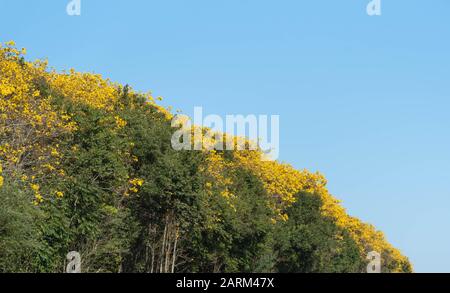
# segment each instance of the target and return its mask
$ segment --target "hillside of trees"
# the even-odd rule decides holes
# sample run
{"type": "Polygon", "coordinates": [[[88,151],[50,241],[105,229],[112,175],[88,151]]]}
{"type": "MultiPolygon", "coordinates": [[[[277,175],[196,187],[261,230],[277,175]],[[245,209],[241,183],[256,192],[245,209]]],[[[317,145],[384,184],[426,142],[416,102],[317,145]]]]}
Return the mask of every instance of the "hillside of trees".
{"type": "Polygon", "coordinates": [[[98,75],[73,71],[58,72],[49,68],[46,61],[29,61],[25,59],[26,52],[10,42],[0,46],[0,272],[65,272],[67,252],[78,251],[82,255],[82,272],[136,272],[141,273],[203,272],[365,272],[368,263],[367,254],[373,250],[382,254],[382,272],[412,272],[412,267],[408,259],[386,241],[384,236],[372,226],[350,216],[326,188],[326,180],[321,174],[295,169],[287,164],[263,160],[260,151],[175,151],[171,146],[171,136],[177,130],[171,127],[172,114],[158,104],[152,96],[112,82],[98,75]]]}

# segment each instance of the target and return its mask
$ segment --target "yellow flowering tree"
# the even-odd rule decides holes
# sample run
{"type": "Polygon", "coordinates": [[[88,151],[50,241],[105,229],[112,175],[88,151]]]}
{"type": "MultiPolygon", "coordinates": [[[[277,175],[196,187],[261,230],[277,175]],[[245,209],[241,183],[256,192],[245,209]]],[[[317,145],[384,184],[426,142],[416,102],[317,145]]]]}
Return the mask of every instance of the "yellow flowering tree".
{"type": "MultiPolygon", "coordinates": [[[[159,271],[174,270],[177,254],[183,240],[202,250],[220,246],[222,250],[200,258],[210,260],[214,265],[213,271],[219,270],[223,263],[222,254],[229,254],[227,261],[229,268],[239,268],[231,248],[262,241],[269,246],[266,237],[275,226],[289,222],[288,210],[299,202],[301,194],[313,194],[321,198],[320,214],[342,229],[329,237],[339,240],[348,234],[357,246],[360,254],[363,258],[371,251],[381,252],[386,270],[394,272],[411,270],[408,259],[386,241],[384,235],[372,226],[348,215],[339,202],[327,190],[327,182],[323,174],[294,169],[290,164],[264,160],[262,151],[244,150],[229,151],[211,150],[219,143],[231,142],[235,145],[242,142],[248,147],[252,143],[242,138],[221,134],[203,136],[202,141],[194,141],[199,134],[212,131],[195,126],[187,130],[193,136],[192,145],[201,146],[196,154],[178,152],[170,148],[170,137],[173,132],[170,121],[174,117],[169,110],[157,104],[150,93],[137,93],[127,86],[122,87],[97,74],[81,73],[71,70],[67,72],[49,71],[45,61],[28,62],[24,59],[25,49],[16,49],[13,41],[0,46],[0,188],[8,187],[11,181],[22,188],[27,196],[31,195],[36,210],[48,208],[53,214],[49,218],[65,219],[49,227],[52,245],[58,244],[61,251],[69,247],[64,246],[72,239],[80,240],[86,253],[100,255],[95,249],[100,244],[109,249],[111,244],[116,250],[117,262],[122,262],[122,248],[115,245],[131,245],[128,234],[119,239],[109,233],[112,228],[121,233],[125,227],[135,227],[136,222],[123,222],[132,218],[147,219],[140,235],[153,235],[142,247],[147,255],[158,255],[159,271]],[[205,234],[215,242],[219,236],[224,243],[206,243],[205,247],[197,246],[205,240],[192,238],[205,234]],[[180,209],[185,216],[181,225],[173,207],[180,209]],[[235,243],[235,238],[250,237],[255,242],[235,243]],[[191,224],[195,224],[195,233],[185,233],[191,224]],[[159,206],[161,210],[158,214],[152,210],[159,206]],[[168,212],[161,206],[171,207],[168,212]],[[252,213],[257,209],[259,217],[252,213]],[[265,235],[262,240],[257,235],[265,235]]],[[[53,265],[60,268],[60,263],[56,260],[53,265]]],[[[183,255],[185,261],[192,258],[188,255],[183,255]]]]}
{"type": "MultiPolygon", "coordinates": [[[[46,62],[28,62],[24,61],[25,50],[16,50],[14,42],[10,42],[0,46],[0,159],[4,161],[3,170],[7,173],[27,181],[34,186],[40,181],[51,176],[64,174],[64,171],[59,168],[61,156],[59,149],[58,138],[73,131],[76,127],[70,120],[70,116],[63,112],[56,111],[52,106],[52,96],[41,92],[41,86],[46,76],[46,62]]],[[[43,196],[34,189],[36,202],[42,202],[43,196]]]]}

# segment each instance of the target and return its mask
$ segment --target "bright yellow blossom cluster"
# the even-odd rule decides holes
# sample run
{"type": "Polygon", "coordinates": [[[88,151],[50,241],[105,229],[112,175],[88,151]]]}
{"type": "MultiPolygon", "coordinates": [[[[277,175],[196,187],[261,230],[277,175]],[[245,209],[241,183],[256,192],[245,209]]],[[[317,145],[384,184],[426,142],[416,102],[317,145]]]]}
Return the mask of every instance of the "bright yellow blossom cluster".
{"type": "Polygon", "coordinates": [[[83,103],[96,108],[112,110],[118,96],[117,85],[113,84],[111,81],[103,79],[101,75],[98,74],[82,73],[75,72],[72,68],[68,73],[58,73],[54,71],[48,75],[48,81],[51,87],[58,90],[58,94],[62,95],[76,102],[83,103]]]}
{"type": "Polygon", "coordinates": [[[30,184],[30,187],[31,189],[34,193],[34,199],[33,203],[36,205],[38,205],[44,201],[44,199],[42,195],[41,194],[40,189],[40,185],[36,184],[30,184]]]}
{"type": "Polygon", "coordinates": [[[119,116],[115,116],[115,120],[116,126],[117,129],[121,129],[125,127],[127,124],[128,123],[119,116]]]}
{"type": "Polygon", "coordinates": [[[128,190],[125,194],[125,196],[129,196],[131,191],[132,194],[133,193],[138,193],[139,191],[139,187],[142,187],[144,183],[144,180],[139,178],[135,178],[130,180],[129,181],[130,186],[128,190]]]}
{"type": "Polygon", "coordinates": [[[4,182],[4,178],[1,176],[3,171],[1,162],[0,165],[0,188],[3,186],[4,182]]]}
{"type": "Polygon", "coordinates": [[[55,194],[57,198],[63,198],[64,197],[64,193],[60,191],[56,191],[55,194]]]}

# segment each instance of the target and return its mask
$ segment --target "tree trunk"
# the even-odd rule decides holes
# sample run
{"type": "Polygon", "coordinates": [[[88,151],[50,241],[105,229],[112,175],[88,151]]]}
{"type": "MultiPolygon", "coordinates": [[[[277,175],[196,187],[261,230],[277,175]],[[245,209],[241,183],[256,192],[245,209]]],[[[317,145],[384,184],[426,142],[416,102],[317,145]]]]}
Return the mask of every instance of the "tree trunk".
{"type": "Polygon", "coordinates": [[[177,250],[178,234],[178,229],[177,227],[175,234],[175,239],[173,251],[172,260],[172,264],[171,273],[174,273],[175,269],[176,257],[177,250]]]}

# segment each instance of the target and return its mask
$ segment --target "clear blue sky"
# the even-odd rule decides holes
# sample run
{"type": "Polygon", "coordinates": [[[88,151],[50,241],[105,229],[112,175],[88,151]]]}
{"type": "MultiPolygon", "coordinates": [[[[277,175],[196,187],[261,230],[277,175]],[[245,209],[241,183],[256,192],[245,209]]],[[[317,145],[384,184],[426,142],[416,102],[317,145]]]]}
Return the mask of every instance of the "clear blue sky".
{"type": "Polygon", "coordinates": [[[131,84],[134,88],[163,96],[166,104],[190,114],[195,106],[203,106],[206,114],[279,114],[281,118],[281,160],[291,163],[296,167],[318,170],[328,176],[330,192],[343,201],[349,213],[373,224],[383,231],[391,242],[409,256],[418,272],[450,272],[450,144],[450,2],[446,0],[382,0],[382,17],[369,17],[364,10],[369,0],[314,0],[306,1],[292,0],[274,1],[252,0],[176,0],[153,1],[82,0],[82,16],[68,17],[64,11],[69,0],[0,0],[0,41],[13,40],[28,49],[30,58],[48,58],[51,65],[59,69],[73,69],[101,73],[115,81],[131,84]]]}

